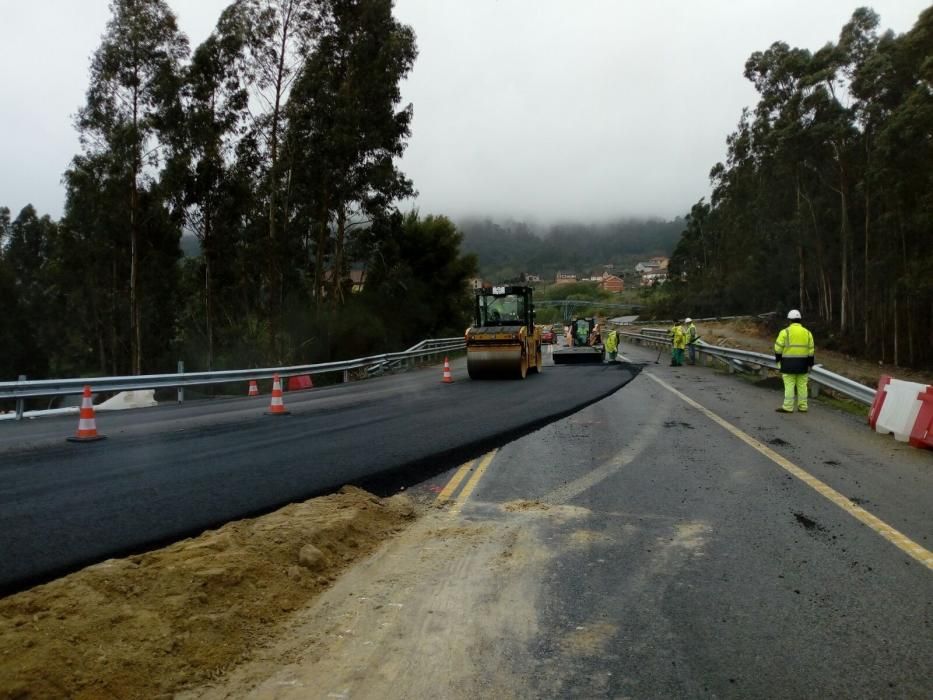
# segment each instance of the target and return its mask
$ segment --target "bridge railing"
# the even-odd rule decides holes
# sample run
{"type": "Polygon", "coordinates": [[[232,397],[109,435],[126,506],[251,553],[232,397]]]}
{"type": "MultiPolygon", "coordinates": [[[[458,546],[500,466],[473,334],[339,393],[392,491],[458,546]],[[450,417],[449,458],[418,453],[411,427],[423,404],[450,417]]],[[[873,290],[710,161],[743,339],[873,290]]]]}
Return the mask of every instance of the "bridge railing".
{"type": "MultiPolygon", "coordinates": [[[[346,381],[351,370],[375,367],[385,367],[394,362],[413,360],[464,349],[466,340],[462,337],[423,340],[408,350],[334,362],[266,368],[202,372],[103,377],[13,381],[0,383],[0,400],[17,400],[17,419],[23,416],[23,400],[30,398],[81,394],[85,385],[91,385],[95,392],[111,392],[190,387],[269,379],[276,374],[283,378],[302,375],[317,375],[342,372],[346,381]]],[[[180,391],[179,402],[184,397],[180,391]]]]}
{"type": "MultiPolygon", "coordinates": [[[[722,360],[731,371],[743,370],[749,367],[757,367],[761,369],[778,371],[779,368],[773,356],[755,352],[711,345],[700,340],[696,342],[697,353],[722,360]]],[[[871,406],[876,394],[876,390],[853,380],[825,369],[822,365],[816,364],[810,371],[810,382],[863,404],[871,406]]],[[[652,345],[656,347],[668,347],[672,344],[665,329],[644,328],[638,333],[619,330],[620,336],[641,344],[652,345]]]]}

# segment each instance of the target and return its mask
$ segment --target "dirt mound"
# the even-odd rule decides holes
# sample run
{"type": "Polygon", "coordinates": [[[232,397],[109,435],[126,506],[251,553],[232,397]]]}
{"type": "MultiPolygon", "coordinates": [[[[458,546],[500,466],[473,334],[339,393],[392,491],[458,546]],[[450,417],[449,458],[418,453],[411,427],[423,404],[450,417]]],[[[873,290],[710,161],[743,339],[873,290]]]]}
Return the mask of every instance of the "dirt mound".
{"type": "Polygon", "coordinates": [[[346,487],[338,494],[294,504],[263,517],[235,522],[163,549],[124,559],[109,560],[43,586],[0,600],[0,698],[166,698],[181,687],[215,678],[245,659],[292,611],[306,604],[334,581],[340,571],[381,544],[389,534],[400,531],[416,514],[412,502],[404,495],[381,500],[358,488],[346,487]]]}

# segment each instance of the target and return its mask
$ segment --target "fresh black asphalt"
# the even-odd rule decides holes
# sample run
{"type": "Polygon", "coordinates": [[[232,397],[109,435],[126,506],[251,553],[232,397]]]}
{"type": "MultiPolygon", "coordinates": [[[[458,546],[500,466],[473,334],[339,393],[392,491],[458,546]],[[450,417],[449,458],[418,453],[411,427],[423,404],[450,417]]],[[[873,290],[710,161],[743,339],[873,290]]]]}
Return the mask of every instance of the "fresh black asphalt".
{"type": "Polygon", "coordinates": [[[107,558],[150,548],[210,529],[228,521],[259,514],[354,482],[393,489],[450,467],[573,412],[617,390],[637,374],[638,368],[626,365],[551,366],[525,380],[470,381],[462,360],[454,363],[454,384],[442,384],[439,367],[285,396],[290,416],[264,416],[269,397],[193,403],[118,413],[97,413],[98,429],[109,439],[93,444],[67,444],[63,437],[74,432],[76,416],[0,424],[0,593],[9,593],[107,558]]]}

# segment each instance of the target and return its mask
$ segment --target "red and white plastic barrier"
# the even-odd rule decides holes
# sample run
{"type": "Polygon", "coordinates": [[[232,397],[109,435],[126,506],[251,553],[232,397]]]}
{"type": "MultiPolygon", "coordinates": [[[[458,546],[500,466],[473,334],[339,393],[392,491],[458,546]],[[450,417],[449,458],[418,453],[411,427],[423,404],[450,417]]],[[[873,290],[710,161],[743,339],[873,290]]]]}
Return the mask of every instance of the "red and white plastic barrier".
{"type": "Polygon", "coordinates": [[[926,392],[919,394],[918,399],[921,403],[921,407],[909,440],[910,444],[915,447],[925,447],[933,450],[933,388],[928,388],[926,392]]]}
{"type": "Polygon", "coordinates": [[[891,382],[892,377],[888,375],[882,375],[879,381],[874,401],[871,407],[868,420],[870,427],[874,430],[876,426],[878,415],[884,404],[886,397],[885,387],[891,382]]]}
{"type": "Polygon", "coordinates": [[[883,376],[879,382],[877,394],[869,414],[869,424],[876,431],[883,434],[892,433],[897,441],[908,442],[915,446],[933,446],[933,389],[929,385],[895,379],[889,376],[883,376]]]}

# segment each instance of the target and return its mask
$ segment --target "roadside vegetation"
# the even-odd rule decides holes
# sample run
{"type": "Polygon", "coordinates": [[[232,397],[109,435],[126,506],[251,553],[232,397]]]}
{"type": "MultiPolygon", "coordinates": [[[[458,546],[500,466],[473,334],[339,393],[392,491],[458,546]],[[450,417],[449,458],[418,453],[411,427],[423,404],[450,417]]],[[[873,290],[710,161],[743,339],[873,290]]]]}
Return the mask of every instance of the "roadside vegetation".
{"type": "Polygon", "coordinates": [[[412,105],[402,105],[399,85],[411,69],[417,53],[413,29],[394,19],[391,0],[235,0],[223,11],[211,36],[192,51],[165,0],[112,0],[112,15],[91,62],[87,100],[74,120],[83,146],[64,174],[67,204],[58,222],[28,206],[16,215],[0,207],[0,291],[5,305],[0,320],[0,379],[172,371],[180,358],[193,370],[323,361],[403,348],[424,337],[461,334],[469,319],[467,280],[476,274],[476,259],[460,252],[461,232],[444,216],[401,215],[395,203],[415,192],[413,183],[395,166],[410,136],[412,105]],[[183,233],[198,240],[184,259],[180,249],[183,233]]]}
{"type": "MultiPolygon", "coordinates": [[[[111,18],[91,62],[87,98],[74,119],[83,145],[64,174],[66,209],[58,221],[27,206],[16,215],[0,206],[0,380],[172,371],[180,358],[190,371],[334,360],[406,347],[424,337],[459,335],[470,321],[469,280],[481,274],[487,282],[522,282],[529,273],[540,277],[535,298],[592,300],[578,314],[624,315],[601,304],[639,304],[654,318],[721,316],[800,308],[822,347],[898,367],[933,367],[933,139],[933,68],[933,7],[923,12],[914,28],[902,36],[880,31],[878,15],[860,7],[834,42],[814,52],[778,42],[748,58],[744,72],[760,95],[727,139],[728,157],[711,169],[712,197],[696,203],[685,218],[539,225],[477,217],[455,223],[443,216],[402,215],[396,204],[415,193],[415,185],[396,166],[410,135],[412,105],[402,105],[400,89],[417,56],[413,29],[394,19],[391,0],[234,0],[222,13],[211,36],[192,51],[165,0],[113,0],[111,18]],[[624,279],[627,291],[613,296],[589,284],[548,285],[558,272],[592,275],[607,268],[624,279]],[[672,251],[668,283],[642,291],[633,267],[640,259],[672,251]]],[[[540,306],[539,323],[562,322],[560,309],[540,306]]]]}
{"type": "Polygon", "coordinates": [[[657,317],[727,315],[799,308],[825,347],[896,366],[933,367],[933,248],[930,241],[933,218],[933,62],[933,8],[927,8],[910,31],[902,35],[879,31],[879,18],[872,10],[860,7],[842,29],[838,40],[814,52],[779,42],[750,56],[744,73],[760,94],[758,104],[742,113],[736,130],[728,138],[728,158],[711,169],[712,197],[694,204],[670,262],[671,281],[651,294],[651,306],[657,317]]]}

